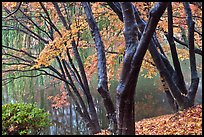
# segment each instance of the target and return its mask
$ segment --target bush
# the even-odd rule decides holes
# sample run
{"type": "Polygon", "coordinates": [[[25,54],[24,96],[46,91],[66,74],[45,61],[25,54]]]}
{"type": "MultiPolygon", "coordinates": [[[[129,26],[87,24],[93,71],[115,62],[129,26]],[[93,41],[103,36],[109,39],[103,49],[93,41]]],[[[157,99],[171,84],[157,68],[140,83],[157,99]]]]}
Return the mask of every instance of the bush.
{"type": "Polygon", "coordinates": [[[36,104],[31,104],[19,103],[11,104],[12,103],[8,104],[2,105],[2,135],[20,135],[39,134],[44,129],[50,126],[51,124],[51,122],[49,118],[48,119],[49,114],[42,109],[38,108],[36,104]]]}

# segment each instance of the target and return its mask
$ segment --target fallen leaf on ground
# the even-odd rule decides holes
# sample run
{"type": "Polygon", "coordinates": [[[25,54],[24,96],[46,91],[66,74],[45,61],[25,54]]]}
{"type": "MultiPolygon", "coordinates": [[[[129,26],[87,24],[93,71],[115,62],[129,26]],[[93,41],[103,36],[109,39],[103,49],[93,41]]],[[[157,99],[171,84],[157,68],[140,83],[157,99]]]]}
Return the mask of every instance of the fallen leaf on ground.
{"type": "MultiPolygon", "coordinates": [[[[196,106],[186,109],[182,111],[176,112],[178,113],[163,115],[159,116],[150,118],[146,118],[137,122],[135,122],[136,131],[135,132],[136,135],[202,135],[202,105],[196,105],[196,106]]],[[[101,130],[101,132],[94,135],[109,135],[112,133],[107,130],[101,130]]]]}

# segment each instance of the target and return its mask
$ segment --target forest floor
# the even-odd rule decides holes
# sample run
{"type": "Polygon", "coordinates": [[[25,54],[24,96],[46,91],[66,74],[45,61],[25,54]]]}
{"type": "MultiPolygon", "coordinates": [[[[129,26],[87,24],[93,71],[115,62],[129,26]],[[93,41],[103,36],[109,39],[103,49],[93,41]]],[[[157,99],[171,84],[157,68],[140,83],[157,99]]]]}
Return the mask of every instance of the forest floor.
{"type": "MultiPolygon", "coordinates": [[[[195,106],[190,108],[182,111],[176,112],[178,113],[163,115],[159,116],[150,118],[146,118],[135,123],[136,129],[135,134],[138,135],[202,135],[202,105],[197,105],[195,106]]],[[[98,135],[110,135],[110,132],[106,130],[101,130],[103,131],[97,134],[98,135]]]]}

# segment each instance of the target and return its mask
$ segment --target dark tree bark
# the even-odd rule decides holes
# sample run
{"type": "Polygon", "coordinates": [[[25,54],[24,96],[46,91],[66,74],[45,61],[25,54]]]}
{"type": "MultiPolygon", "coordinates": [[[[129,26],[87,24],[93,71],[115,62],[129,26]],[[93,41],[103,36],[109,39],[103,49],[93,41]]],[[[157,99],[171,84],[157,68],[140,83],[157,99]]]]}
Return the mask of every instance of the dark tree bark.
{"type": "Polygon", "coordinates": [[[178,79],[176,82],[181,92],[182,93],[186,95],[187,93],[187,89],[185,84],[183,75],[180,65],[176,49],[176,46],[174,42],[173,35],[173,23],[172,8],[171,2],[169,2],[168,5],[168,34],[166,36],[170,46],[170,48],[172,55],[173,63],[175,70],[175,75],[177,75],[177,79],[178,79]]]}
{"type": "Polygon", "coordinates": [[[82,2],[87,18],[87,21],[89,25],[92,36],[95,42],[96,46],[98,61],[98,91],[103,99],[104,104],[107,112],[107,117],[109,120],[109,129],[113,132],[115,132],[117,128],[117,124],[116,117],[115,109],[108,90],[107,72],[106,65],[106,61],[104,45],[101,38],[98,27],[94,18],[92,12],[90,5],[88,2],[82,2]]]}
{"type": "Polygon", "coordinates": [[[135,134],[135,130],[134,123],[135,122],[134,117],[134,94],[137,81],[136,74],[131,84],[127,82],[129,76],[130,78],[129,72],[131,68],[131,62],[135,52],[138,45],[137,30],[138,32],[136,25],[131,3],[127,2],[129,3],[121,3],[122,10],[123,14],[124,26],[124,35],[126,43],[126,48],[124,58],[123,66],[120,79],[120,82],[117,88],[116,103],[117,116],[118,128],[118,134],[135,134]]]}
{"type": "MultiPolygon", "coordinates": [[[[155,43],[156,43],[154,39],[153,38],[150,42],[149,50],[151,54],[157,68],[158,69],[161,76],[167,83],[170,90],[166,94],[169,100],[170,105],[173,106],[172,102],[174,102],[175,101],[171,100],[175,98],[179,106],[179,109],[183,109],[192,106],[189,100],[185,95],[181,94],[181,92],[179,88],[178,89],[179,84],[174,82],[178,79],[178,78],[173,69],[167,58],[163,55],[158,52],[156,48],[155,43]],[[170,92],[171,94],[168,93],[170,92]]],[[[146,24],[144,20],[140,19],[139,13],[138,13],[136,8],[134,8],[134,11],[138,28],[139,28],[140,32],[143,32],[145,24],[146,24]]],[[[121,8],[119,7],[118,3],[114,2],[110,3],[108,3],[113,10],[119,16],[122,16],[121,8]]],[[[194,87],[194,91],[196,88],[197,83],[198,83],[196,79],[194,78],[195,79],[191,81],[194,81],[191,87],[194,87]]],[[[188,90],[187,96],[189,96],[190,95],[190,91],[188,90]]],[[[194,77],[196,77],[195,72],[195,68],[194,71],[194,77]]],[[[193,91],[194,96],[196,91],[194,93],[193,91]]],[[[121,17],[119,17],[120,20],[121,17]]],[[[190,59],[192,60],[194,59],[190,59]]],[[[191,61],[193,62],[195,61],[191,61]]],[[[175,109],[175,106],[174,107],[175,109]]]]}
{"type": "MultiPolygon", "coordinates": [[[[72,47],[74,54],[74,58],[75,56],[78,65],[81,76],[79,76],[78,72],[74,66],[68,51],[67,50],[67,55],[72,66],[76,73],[77,77],[75,77],[76,81],[78,76],[78,81],[80,87],[81,85],[82,90],[85,95],[87,99],[89,110],[89,111],[91,118],[90,118],[87,110],[83,100],[78,92],[77,88],[76,88],[70,75],[67,69],[67,67],[70,68],[67,62],[63,59],[62,61],[66,74],[70,81],[72,85],[73,90],[74,90],[76,95],[79,99],[81,105],[83,109],[83,111],[87,118],[88,116],[89,118],[89,123],[87,124],[89,127],[92,133],[93,134],[94,134],[100,131],[100,126],[98,121],[98,117],[96,113],[92,96],[91,96],[89,88],[88,83],[84,69],[83,64],[81,60],[80,56],[78,52],[77,46],[74,40],[72,40],[72,47]]],[[[60,10],[60,9],[57,3],[55,2],[53,2],[53,4],[55,8],[62,23],[66,29],[70,29],[70,27],[68,26],[66,21],[60,10]]],[[[74,73],[71,69],[69,70],[73,73],[74,73]]]]}
{"type": "Polygon", "coordinates": [[[96,129],[96,133],[100,131],[100,127],[97,114],[96,115],[96,111],[94,105],[93,99],[90,92],[89,88],[88,83],[85,72],[82,61],[81,60],[80,56],[77,49],[75,41],[73,39],[72,44],[72,48],[74,52],[74,55],[77,61],[81,75],[83,81],[83,85],[85,89],[84,92],[86,96],[88,104],[91,117],[92,121],[93,119],[93,124],[94,124],[96,129]]]}
{"type": "Polygon", "coordinates": [[[199,82],[199,79],[197,74],[196,65],[195,52],[194,47],[195,49],[194,42],[194,27],[195,23],[192,18],[192,13],[188,2],[184,2],[183,5],[184,5],[184,9],[186,13],[186,20],[188,27],[188,38],[189,44],[188,42],[189,48],[189,53],[191,73],[191,83],[187,97],[188,97],[189,101],[189,106],[193,106],[194,105],[195,95],[196,95],[199,82]]]}
{"type": "MultiPolygon", "coordinates": [[[[164,71],[167,71],[167,69],[170,73],[169,77],[170,76],[172,76],[174,72],[174,70],[171,65],[167,58],[166,58],[164,53],[162,52],[164,54],[160,54],[157,50],[156,48],[157,46],[155,45],[159,45],[158,40],[156,40],[156,36],[153,37],[155,38],[151,40],[150,43],[149,49],[150,53],[151,54],[156,66],[159,66],[161,61],[165,67],[166,67],[164,71]]],[[[139,33],[139,40],[141,36],[146,24],[148,24],[145,21],[140,18],[139,13],[135,7],[133,7],[136,20],[138,28],[140,32],[139,33]]],[[[119,19],[121,19],[122,13],[121,8],[119,4],[115,2],[109,2],[108,4],[119,17],[119,19]]],[[[168,99],[168,101],[173,110],[176,111],[176,107],[174,102],[175,102],[174,98],[170,92],[169,88],[168,91],[166,88],[165,92],[168,99]]],[[[164,82],[166,82],[166,81],[159,71],[160,75],[164,82]]],[[[162,47],[160,46],[159,46],[160,48],[162,47]]],[[[123,21],[122,19],[121,21],[123,21]]]]}
{"type": "Polygon", "coordinates": [[[123,14],[124,28],[124,33],[126,44],[126,48],[123,66],[121,74],[120,82],[117,88],[117,93],[116,104],[118,127],[118,134],[122,134],[126,135],[131,134],[135,134],[134,105],[134,97],[137,80],[140,69],[143,59],[144,56],[148,48],[149,43],[152,36],[154,32],[158,22],[160,18],[166,9],[167,3],[158,3],[150,12],[150,17],[148,22],[145,28],[141,38],[138,45],[138,31],[136,26],[135,17],[132,4],[128,2],[129,3],[121,3],[122,12],[123,14]]]}

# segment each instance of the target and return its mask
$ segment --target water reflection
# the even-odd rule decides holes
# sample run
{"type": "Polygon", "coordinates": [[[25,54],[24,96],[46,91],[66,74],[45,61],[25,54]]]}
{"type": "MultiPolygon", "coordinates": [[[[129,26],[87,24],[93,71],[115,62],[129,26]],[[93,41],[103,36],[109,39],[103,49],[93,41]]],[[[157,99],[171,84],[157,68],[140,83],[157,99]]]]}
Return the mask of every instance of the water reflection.
{"type": "MultiPolygon", "coordinates": [[[[52,108],[50,100],[47,100],[47,97],[51,95],[53,96],[60,92],[60,85],[50,85],[44,89],[36,82],[32,82],[35,92],[34,97],[26,90],[20,92],[15,90],[14,87],[11,91],[7,86],[3,87],[2,92],[2,104],[8,103],[12,102],[13,103],[22,101],[28,103],[33,103],[31,98],[38,103],[39,107],[45,108],[51,114],[50,118],[53,120],[53,125],[46,130],[41,134],[54,135],[81,135],[88,134],[88,130],[85,125],[85,124],[78,114],[77,114],[75,110],[75,106],[71,99],[69,99],[69,105],[61,108],[56,109],[52,108]]],[[[145,79],[141,76],[138,81],[136,96],[135,99],[136,103],[135,104],[135,113],[136,113],[135,117],[136,121],[140,120],[144,118],[147,118],[160,115],[172,113],[172,111],[168,103],[165,95],[162,88],[158,88],[159,86],[159,78],[158,76],[151,79],[145,79]]],[[[107,128],[108,121],[105,115],[106,113],[103,103],[102,99],[94,86],[98,83],[92,83],[91,87],[91,91],[93,96],[93,100],[95,104],[97,114],[99,118],[99,122],[102,128],[107,128]]],[[[196,97],[196,104],[202,104],[202,72],[199,73],[200,79],[198,90],[196,97]]],[[[115,90],[119,82],[113,80],[110,89],[110,93],[114,103],[115,94],[115,90]]],[[[189,71],[184,73],[187,83],[187,87],[189,87],[190,81],[189,71]]],[[[48,85],[45,82],[44,85],[48,85]]]]}
{"type": "Polygon", "coordinates": [[[67,107],[58,108],[58,109],[53,108],[49,111],[51,115],[50,118],[51,118],[53,122],[53,126],[50,126],[49,131],[50,131],[49,134],[52,135],[73,135],[73,134],[77,135],[84,134],[88,134],[88,132],[86,128],[85,129],[85,125],[82,120],[78,115],[75,110],[74,106],[71,102],[67,107]]]}

